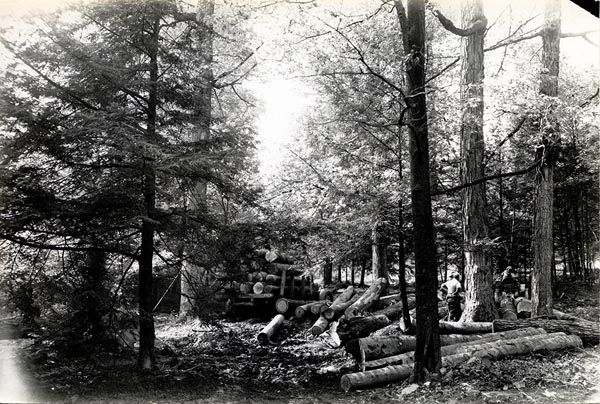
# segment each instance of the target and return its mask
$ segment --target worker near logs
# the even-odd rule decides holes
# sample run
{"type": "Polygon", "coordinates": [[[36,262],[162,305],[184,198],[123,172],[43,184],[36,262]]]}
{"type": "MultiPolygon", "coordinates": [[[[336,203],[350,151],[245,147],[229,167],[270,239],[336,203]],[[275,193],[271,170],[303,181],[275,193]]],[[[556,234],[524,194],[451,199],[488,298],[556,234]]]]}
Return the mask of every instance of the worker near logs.
{"type": "Polygon", "coordinates": [[[454,271],[449,274],[450,279],[442,284],[440,288],[442,292],[446,294],[446,300],[449,316],[449,321],[458,321],[460,318],[462,313],[461,304],[461,294],[463,291],[462,286],[460,282],[460,275],[454,271]]]}

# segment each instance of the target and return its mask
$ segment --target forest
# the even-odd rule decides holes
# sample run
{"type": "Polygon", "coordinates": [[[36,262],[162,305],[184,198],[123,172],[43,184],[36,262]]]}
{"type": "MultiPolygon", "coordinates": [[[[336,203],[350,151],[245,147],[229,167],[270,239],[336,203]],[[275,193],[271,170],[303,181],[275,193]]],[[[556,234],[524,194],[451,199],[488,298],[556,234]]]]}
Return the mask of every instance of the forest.
{"type": "Polygon", "coordinates": [[[569,0],[376,0],[84,0],[0,5],[0,362],[0,402],[227,403],[360,403],[380,400],[443,403],[600,402],[600,243],[599,239],[600,27],[597,9],[589,12],[569,0]]]}

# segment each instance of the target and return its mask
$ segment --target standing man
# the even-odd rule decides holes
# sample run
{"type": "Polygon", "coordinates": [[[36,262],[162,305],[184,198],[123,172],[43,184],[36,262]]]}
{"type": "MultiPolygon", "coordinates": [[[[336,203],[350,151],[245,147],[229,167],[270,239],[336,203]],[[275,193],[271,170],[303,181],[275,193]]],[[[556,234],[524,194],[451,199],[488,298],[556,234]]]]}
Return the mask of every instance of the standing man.
{"type": "Polygon", "coordinates": [[[440,289],[441,289],[443,293],[446,293],[446,301],[449,314],[449,321],[458,321],[460,318],[462,313],[461,304],[461,297],[460,293],[464,291],[459,280],[460,278],[457,272],[453,271],[450,275],[450,279],[441,285],[440,289]]]}

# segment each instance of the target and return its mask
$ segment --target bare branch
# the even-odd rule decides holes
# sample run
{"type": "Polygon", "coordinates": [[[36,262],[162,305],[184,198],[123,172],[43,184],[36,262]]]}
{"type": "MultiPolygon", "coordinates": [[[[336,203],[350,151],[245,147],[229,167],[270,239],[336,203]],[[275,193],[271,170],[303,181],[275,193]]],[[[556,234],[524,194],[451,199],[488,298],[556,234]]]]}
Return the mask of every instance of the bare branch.
{"type": "Polygon", "coordinates": [[[479,15],[477,19],[473,23],[470,27],[466,28],[459,28],[454,25],[453,22],[442,14],[440,10],[434,9],[432,12],[438,19],[444,28],[449,31],[456,35],[461,36],[470,36],[480,32],[484,31],[487,25],[487,20],[483,14],[479,15]]]}
{"type": "Polygon", "coordinates": [[[494,149],[494,151],[488,156],[484,165],[485,166],[502,146],[518,132],[522,127],[526,121],[527,117],[526,115],[522,115],[521,119],[517,122],[517,124],[504,138],[494,149]]]}
{"type": "Polygon", "coordinates": [[[505,173],[501,173],[486,177],[484,177],[474,181],[446,189],[445,190],[431,193],[431,196],[436,196],[443,195],[451,193],[495,179],[511,177],[523,175],[533,170],[539,166],[541,160],[538,160],[528,167],[523,169],[511,172],[505,173]]]}

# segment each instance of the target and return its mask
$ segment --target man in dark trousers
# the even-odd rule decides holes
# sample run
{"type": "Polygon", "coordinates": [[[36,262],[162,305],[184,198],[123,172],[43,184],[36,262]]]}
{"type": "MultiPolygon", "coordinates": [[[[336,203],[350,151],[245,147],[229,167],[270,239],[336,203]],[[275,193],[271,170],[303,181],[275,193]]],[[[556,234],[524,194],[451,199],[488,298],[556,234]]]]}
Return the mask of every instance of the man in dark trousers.
{"type": "Polygon", "coordinates": [[[459,274],[454,271],[449,275],[450,279],[441,285],[440,289],[446,294],[446,301],[449,314],[449,321],[458,321],[460,318],[462,313],[461,304],[461,297],[460,293],[463,292],[462,286],[459,280],[459,274]]]}

